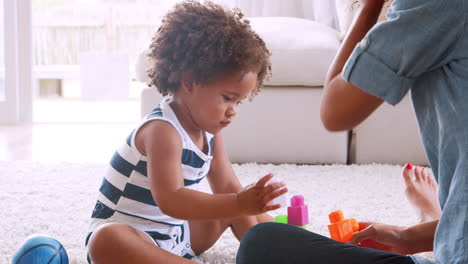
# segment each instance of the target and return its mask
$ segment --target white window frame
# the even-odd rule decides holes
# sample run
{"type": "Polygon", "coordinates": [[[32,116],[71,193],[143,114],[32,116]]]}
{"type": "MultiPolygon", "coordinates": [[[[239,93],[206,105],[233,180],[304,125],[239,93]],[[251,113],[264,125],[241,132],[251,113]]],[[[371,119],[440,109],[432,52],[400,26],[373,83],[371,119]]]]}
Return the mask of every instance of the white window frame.
{"type": "Polygon", "coordinates": [[[32,122],[33,97],[32,88],[32,33],[31,0],[23,0],[19,1],[3,0],[4,19],[3,23],[4,29],[4,48],[5,59],[4,63],[5,71],[5,100],[0,102],[0,124],[28,123],[32,122]]]}

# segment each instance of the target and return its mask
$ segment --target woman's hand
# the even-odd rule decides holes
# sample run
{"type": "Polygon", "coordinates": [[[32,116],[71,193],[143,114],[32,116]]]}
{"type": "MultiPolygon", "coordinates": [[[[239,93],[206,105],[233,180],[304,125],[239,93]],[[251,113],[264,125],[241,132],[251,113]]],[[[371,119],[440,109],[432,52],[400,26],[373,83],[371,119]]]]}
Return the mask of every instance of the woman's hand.
{"type": "Polygon", "coordinates": [[[277,182],[266,185],[266,183],[274,176],[270,173],[263,177],[254,185],[253,184],[248,186],[243,190],[237,194],[237,199],[238,205],[242,212],[247,215],[256,215],[264,213],[268,211],[273,210],[280,208],[280,204],[274,204],[268,205],[269,202],[288,191],[283,182],[277,182]]]}
{"type": "Polygon", "coordinates": [[[418,224],[408,227],[394,226],[376,223],[360,223],[360,231],[354,234],[349,243],[362,246],[404,255],[430,251],[433,250],[435,232],[438,225],[439,220],[434,220],[432,221],[418,224]]]}
{"type": "Polygon", "coordinates": [[[405,232],[406,228],[404,227],[388,225],[376,223],[360,223],[360,231],[354,234],[348,243],[352,244],[384,251],[396,253],[404,255],[411,254],[410,249],[407,242],[405,238],[405,232]]]}

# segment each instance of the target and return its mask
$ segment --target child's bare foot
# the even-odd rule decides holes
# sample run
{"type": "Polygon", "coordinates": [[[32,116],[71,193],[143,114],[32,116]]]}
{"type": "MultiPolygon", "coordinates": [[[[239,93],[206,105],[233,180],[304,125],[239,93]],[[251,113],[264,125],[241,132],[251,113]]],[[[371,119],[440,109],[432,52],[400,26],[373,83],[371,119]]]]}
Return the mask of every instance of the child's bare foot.
{"type": "Polygon", "coordinates": [[[421,223],[437,219],[439,219],[441,215],[441,210],[438,198],[438,187],[432,175],[424,168],[418,166],[414,166],[409,162],[403,169],[403,177],[405,181],[406,187],[405,193],[407,198],[409,201],[419,214],[421,223]]]}

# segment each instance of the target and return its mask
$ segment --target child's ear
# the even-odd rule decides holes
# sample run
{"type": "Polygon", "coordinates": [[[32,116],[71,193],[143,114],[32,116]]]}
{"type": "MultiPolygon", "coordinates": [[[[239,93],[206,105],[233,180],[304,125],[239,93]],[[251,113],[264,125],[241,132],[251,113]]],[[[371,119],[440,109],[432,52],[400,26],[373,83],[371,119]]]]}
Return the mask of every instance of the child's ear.
{"type": "Polygon", "coordinates": [[[184,91],[185,92],[189,94],[192,93],[195,85],[194,83],[189,81],[185,78],[184,77],[181,81],[181,87],[184,91]]]}

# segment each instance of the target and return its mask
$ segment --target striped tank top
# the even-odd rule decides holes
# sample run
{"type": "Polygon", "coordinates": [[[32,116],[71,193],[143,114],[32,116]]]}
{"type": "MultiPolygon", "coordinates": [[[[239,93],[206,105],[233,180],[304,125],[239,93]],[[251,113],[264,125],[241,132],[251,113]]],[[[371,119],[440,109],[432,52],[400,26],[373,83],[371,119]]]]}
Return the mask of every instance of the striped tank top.
{"type": "Polygon", "coordinates": [[[197,190],[200,181],[204,179],[209,170],[212,157],[213,135],[205,132],[206,139],[209,144],[208,154],[203,153],[192,141],[179,122],[175,114],[169,105],[171,97],[165,97],[161,103],[148,114],[138,126],[131,133],[123,144],[116,151],[111,160],[99,190],[98,198],[92,213],[90,228],[89,232],[93,232],[97,227],[105,223],[113,222],[124,223],[143,231],[165,234],[171,231],[171,227],[181,227],[185,220],[177,219],[162,213],[151,194],[147,172],[147,160],[145,156],[139,153],[135,145],[135,135],[144,124],[153,120],[163,120],[175,127],[182,139],[183,147],[181,162],[185,188],[197,190]]]}

